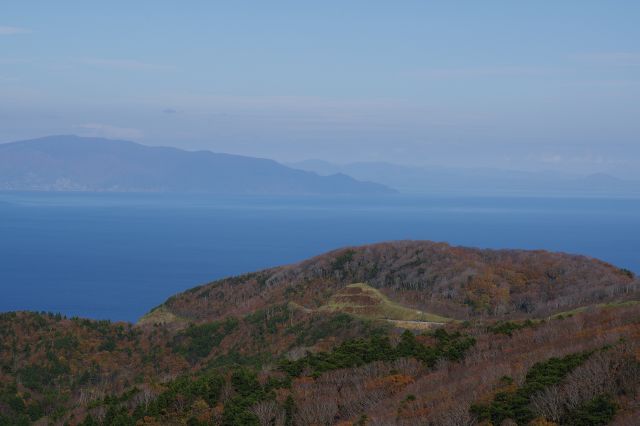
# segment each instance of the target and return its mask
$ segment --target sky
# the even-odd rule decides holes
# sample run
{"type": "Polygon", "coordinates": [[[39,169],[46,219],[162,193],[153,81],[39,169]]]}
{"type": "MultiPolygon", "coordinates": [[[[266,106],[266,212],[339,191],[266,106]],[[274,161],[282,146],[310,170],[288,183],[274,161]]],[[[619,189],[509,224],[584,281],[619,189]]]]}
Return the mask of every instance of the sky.
{"type": "Polygon", "coordinates": [[[436,1],[240,1],[67,1],[3,0],[0,6],[0,143],[54,134],[74,134],[132,140],[149,145],[166,145],[271,158],[286,162],[315,158],[341,163],[357,161],[387,161],[401,164],[564,172],[572,174],[608,173],[625,178],[640,178],[640,2],[636,0],[436,1]]]}

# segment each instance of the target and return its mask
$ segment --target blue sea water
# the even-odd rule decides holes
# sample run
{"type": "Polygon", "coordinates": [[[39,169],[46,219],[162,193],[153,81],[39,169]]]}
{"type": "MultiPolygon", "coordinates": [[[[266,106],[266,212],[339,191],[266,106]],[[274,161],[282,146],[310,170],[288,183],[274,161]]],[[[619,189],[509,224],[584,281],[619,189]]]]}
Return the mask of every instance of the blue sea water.
{"type": "Polygon", "coordinates": [[[133,321],[174,293],[222,277],[301,260],[338,247],[401,239],[426,239],[476,247],[544,249],[591,255],[640,273],[640,199],[527,198],[394,196],[370,198],[318,197],[221,197],[202,195],[54,193],[26,193],[0,192],[0,311],[19,310],[41,310],[93,318],[133,321]]]}

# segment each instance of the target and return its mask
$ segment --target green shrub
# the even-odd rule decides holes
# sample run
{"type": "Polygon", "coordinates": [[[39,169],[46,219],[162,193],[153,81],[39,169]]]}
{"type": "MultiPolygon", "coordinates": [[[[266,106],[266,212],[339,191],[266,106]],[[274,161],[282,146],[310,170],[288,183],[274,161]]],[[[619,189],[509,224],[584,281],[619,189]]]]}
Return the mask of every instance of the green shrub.
{"type": "Polygon", "coordinates": [[[488,331],[495,334],[502,334],[512,336],[513,332],[525,328],[532,327],[536,324],[528,318],[525,322],[504,321],[500,321],[491,326],[488,327],[488,331]]]}
{"type": "Polygon", "coordinates": [[[297,325],[287,328],[287,333],[296,335],[295,345],[312,345],[322,339],[338,334],[344,330],[354,326],[358,321],[353,316],[343,313],[339,313],[328,316],[324,315],[315,317],[312,321],[304,325],[297,325]]]}
{"type": "Polygon", "coordinates": [[[635,276],[635,274],[630,270],[625,268],[621,268],[620,271],[623,274],[629,277],[630,278],[634,278],[635,276]]]}
{"type": "Polygon", "coordinates": [[[617,408],[615,404],[609,396],[605,395],[601,395],[582,405],[568,414],[562,423],[571,426],[597,426],[609,424],[615,415],[617,408]]]}
{"type": "Polygon", "coordinates": [[[18,374],[24,386],[31,389],[40,391],[47,387],[55,385],[54,384],[55,379],[70,372],[69,366],[56,360],[47,365],[30,365],[20,370],[18,374]]]}
{"type": "Polygon", "coordinates": [[[117,346],[115,339],[115,338],[109,336],[99,345],[98,350],[99,351],[104,351],[111,352],[115,350],[117,346]]]}
{"type": "Polygon", "coordinates": [[[552,358],[546,361],[537,363],[530,368],[521,387],[514,391],[504,392],[498,392],[490,404],[475,404],[471,406],[471,413],[480,421],[490,421],[494,424],[500,424],[507,419],[512,419],[520,425],[526,424],[535,418],[529,407],[530,400],[532,396],[548,387],[559,383],[563,378],[586,360],[593,352],[582,352],[559,358],[552,358]]]}
{"type": "Polygon", "coordinates": [[[311,353],[296,361],[282,360],[280,364],[280,369],[293,377],[300,376],[306,371],[316,377],[325,372],[338,369],[358,367],[376,361],[389,361],[404,357],[413,357],[433,367],[439,358],[455,361],[462,359],[466,350],[475,344],[475,339],[456,332],[449,334],[444,329],[440,329],[433,334],[436,339],[436,346],[426,346],[418,341],[413,333],[407,330],[401,336],[399,343],[394,347],[386,336],[377,334],[367,339],[360,339],[348,340],[337,346],[330,352],[311,353]]]}
{"type": "Polygon", "coordinates": [[[57,350],[72,350],[76,348],[79,344],[79,340],[74,336],[70,334],[64,335],[66,336],[59,337],[54,340],[54,348],[57,350]]]}
{"type": "Polygon", "coordinates": [[[209,355],[212,349],[220,344],[222,340],[238,326],[238,320],[234,318],[227,318],[226,320],[191,326],[174,337],[172,345],[174,352],[179,353],[186,357],[192,363],[209,355]]]}
{"type": "Polygon", "coordinates": [[[276,334],[280,325],[289,321],[290,317],[290,312],[286,304],[279,306],[273,307],[268,310],[259,310],[245,317],[245,321],[253,326],[257,329],[258,335],[255,337],[263,338],[264,334],[267,332],[271,334],[276,334]]]}
{"type": "Polygon", "coordinates": [[[351,261],[354,257],[355,251],[351,249],[348,249],[338,256],[335,259],[332,264],[332,271],[339,271],[343,270],[347,263],[351,261]]]}

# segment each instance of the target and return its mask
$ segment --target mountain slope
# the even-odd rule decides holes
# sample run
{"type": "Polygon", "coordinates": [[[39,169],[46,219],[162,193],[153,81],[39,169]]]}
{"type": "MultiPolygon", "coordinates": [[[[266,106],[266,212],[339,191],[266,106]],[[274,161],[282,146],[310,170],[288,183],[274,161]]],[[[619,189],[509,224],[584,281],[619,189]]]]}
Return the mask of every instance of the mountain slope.
{"type": "Polygon", "coordinates": [[[0,315],[0,424],[23,424],[144,425],[404,425],[601,424],[633,425],[640,414],[640,285],[632,273],[587,257],[537,251],[481,250],[422,241],[404,241],[341,249],[300,263],[220,280],[176,295],[144,317],[138,325],[68,318],[52,314],[19,312],[0,315]],[[433,317],[438,310],[450,312],[450,318],[433,317]]]}
{"type": "Polygon", "coordinates": [[[222,280],[193,289],[169,299],[164,307],[179,316],[195,320],[211,319],[228,315],[241,315],[283,300],[287,300],[312,309],[322,306],[338,291],[353,283],[366,283],[394,301],[413,309],[458,319],[481,317],[521,317],[549,315],[556,312],[620,297],[636,289],[632,274],[601,261],[582,256],[542,251],[475,249],[425,241],[399,241],[341,249],[295,264],[222,280]]]}
{"type": "Polygon", "coordinates": [[[314,173],[291,169],[271,160],[216,153],[205,151],[192,152],[166,147],[150,147],[130,142],[72,136],[53,136],[32,140],[0,144],[0,189],[7,190],[129,191],[180,192],[195,192],[225,194],[383,194],[394,192],[379,184],[358,181],[345,175],[318,176],[314,173]]]}

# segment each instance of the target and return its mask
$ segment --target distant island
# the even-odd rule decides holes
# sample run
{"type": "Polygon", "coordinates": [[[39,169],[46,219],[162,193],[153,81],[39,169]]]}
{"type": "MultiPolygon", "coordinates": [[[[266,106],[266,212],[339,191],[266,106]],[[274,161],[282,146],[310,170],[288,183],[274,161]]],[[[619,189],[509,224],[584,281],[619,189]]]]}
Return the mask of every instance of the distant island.
{"type": "Polygon", "coordinates": [[[294,169],[272,160],[204,151],[187,151],[169,147],[153,147],[127,141],[61,135],[8,143],[0,144],[0,190],[43,191],[141,192],[160,192],[263,195],[346,194],[368,195],[373,194],[390,194],[396,191],[380,184],[360,181],[340,173],[322,176],[313,172],[294,169]]]}

